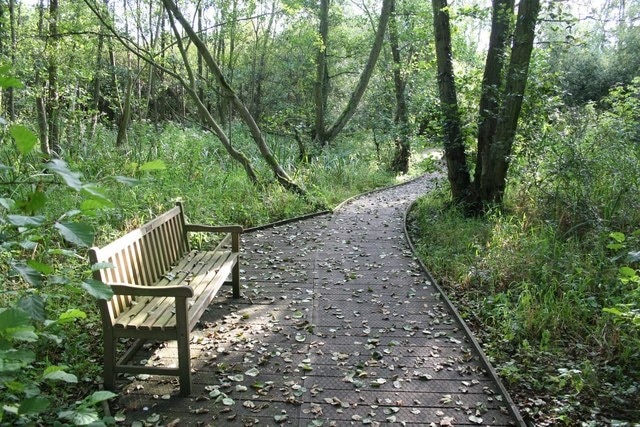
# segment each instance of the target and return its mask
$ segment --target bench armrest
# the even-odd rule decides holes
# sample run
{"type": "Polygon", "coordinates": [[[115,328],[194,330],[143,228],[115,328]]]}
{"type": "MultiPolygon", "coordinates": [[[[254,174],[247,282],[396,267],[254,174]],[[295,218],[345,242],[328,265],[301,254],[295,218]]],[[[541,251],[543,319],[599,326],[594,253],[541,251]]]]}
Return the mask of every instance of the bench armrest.
{"type": "Polygon", "coordinates": [[[188,286],[139,286],[139,285],[107,283],[116,295],[146,296],[159,297],[193,297],[194,293],[193,289],[188,286]]]}
{"type": "Polygon", "coordinates": [[[184,229],[188,232],[206,232],[229,233],[242,233],[244,228],[240,225],[226,225],[218,226],[199,224],[186,224],[184,229]]]}

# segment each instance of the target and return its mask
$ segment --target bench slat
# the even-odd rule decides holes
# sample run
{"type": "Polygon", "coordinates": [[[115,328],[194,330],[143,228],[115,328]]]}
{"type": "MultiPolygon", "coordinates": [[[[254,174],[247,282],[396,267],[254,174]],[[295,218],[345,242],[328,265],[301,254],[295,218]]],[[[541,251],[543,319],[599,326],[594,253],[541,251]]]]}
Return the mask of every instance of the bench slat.
{"type": "MultiPolygon", "coordinates": [[[[104,385],[111,390],[115,384],[115,375],[119,372],[140,372],[179,375],[181,395],[189,395],[191,388],[189,334],[220,288],[229,278],[233,284],[233,297],[240,297],[239,243],[242,227],[238,225],[223,226],[195,225],[186,224],[182,204],[178,205],[102,248],[90,248],[89,255],[91,263],[110,262],[114,267],[93,272],[94,279],[111,284],[116,295],[109,301],[99,301],[104,331],[104,385]],[[120,337],[137,338],[140,343],[147,339],[178,340],[178,369],[157,369],[152,367],[127,365],[127,360],[116,361],[116,344],[120,337]],[[213,251],[190,251],[188,232],[203,232],[224,233],[223,238],[213,251]]],[[[139,346],[133,346],[125,355],[133,354],[139,346]]]]}

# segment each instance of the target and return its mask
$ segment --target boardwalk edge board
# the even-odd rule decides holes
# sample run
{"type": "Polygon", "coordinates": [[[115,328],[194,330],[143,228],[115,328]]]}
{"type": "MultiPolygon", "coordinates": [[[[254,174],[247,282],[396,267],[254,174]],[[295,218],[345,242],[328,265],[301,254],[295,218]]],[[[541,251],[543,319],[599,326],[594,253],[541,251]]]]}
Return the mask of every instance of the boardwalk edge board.
{"type": "Polygon", "coordinates": [[[407,218],[410,212],[418,200],[414,200],[408,207],[404,216],[404,232],[405,238],[413,254],[415,259],[427,277],[430,282],[437,290],[462,326],[472,345],[479,355],[481,363],[498,387],[501,394],[508,406],[509,411],[519,426],[523,427],[527,426],[518,409],[494,368],[486,356],[480,344],[464,320],[455,306],[432,275],[422,260],[418,257],[417,252],[409,233],[407,226],[407,218]]]}

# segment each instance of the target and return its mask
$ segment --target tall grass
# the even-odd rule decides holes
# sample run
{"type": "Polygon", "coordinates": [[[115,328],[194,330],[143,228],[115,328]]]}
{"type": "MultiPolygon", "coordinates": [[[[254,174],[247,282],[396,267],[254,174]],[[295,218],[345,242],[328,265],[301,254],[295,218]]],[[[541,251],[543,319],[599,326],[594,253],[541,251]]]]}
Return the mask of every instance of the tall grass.
{"type": "Polygon", "coordinates": [[[602,112],[590,106],[579,112],[568,112],[536,139],[520,146],[513,168],[505,208],[481,218],[466,218],[459,212],[446,206],[447,193],[431,194],[418,203],[411,217],[421,256],[457,302],[461,311],[482,339],[487,351],[531,422],[542,424],[599,424],[610,418],[640,421],[640,318],[637,314],[640,307],[639,249],[640,199],[640,152],[637,138],[640,130],[637,111],[627,105],[638,101],[627,93],[638,93],[637,87],[611,95],[609,99],[613,107],[602,112]]]}

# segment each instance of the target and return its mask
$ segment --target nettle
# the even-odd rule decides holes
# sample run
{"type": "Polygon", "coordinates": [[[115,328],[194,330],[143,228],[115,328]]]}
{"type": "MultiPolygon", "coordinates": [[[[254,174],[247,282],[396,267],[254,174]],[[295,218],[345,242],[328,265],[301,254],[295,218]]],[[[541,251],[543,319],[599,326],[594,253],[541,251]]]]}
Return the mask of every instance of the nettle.
{"type": "MultiPolygon", "coordinates": [[[[38,140],[35,134],[24,125],[8,122],[0,116],[0,261],[0,400],[0,425],[46,423],[58,425],[99,425],[112,424],[113,420],[101,417],[98,410],[101,403],[115,396],[111,391],[96,391],[82,400],[63,405],[54,400],[49,390],[57,390],[60,383],[78,383],[78,377],[68,371],[68,367],[51,364],[46,360],[38,360],[38,348],[59,345],[63,339],[57,334],[71,323],[86,317],[86,313],[74,307],[53,315],[46,305],[49,294],[60,287],[75,288],[77,292],[80,287],[96,298],[111,298],[110,290],[102,283],[90,280],[83,281],[69,276],[55,264],[55,260],[75,260],[83,257],[81,249],[92,244],[94,237],[93,229],[87,219],[98,210],[112,205],[95,184],[83,182],[80,174],[71,170],[65,162],[59,159],[47,159],[36,151],[38,140]],[[55,210],[47,198],[49,188],[55,188],[56,193],[72,193],[79,206],[53,219],[44,214],[55,210]]],[[[0,89],[23,87],[11,74],[8,67],[0,67],[0,89]]]]}

